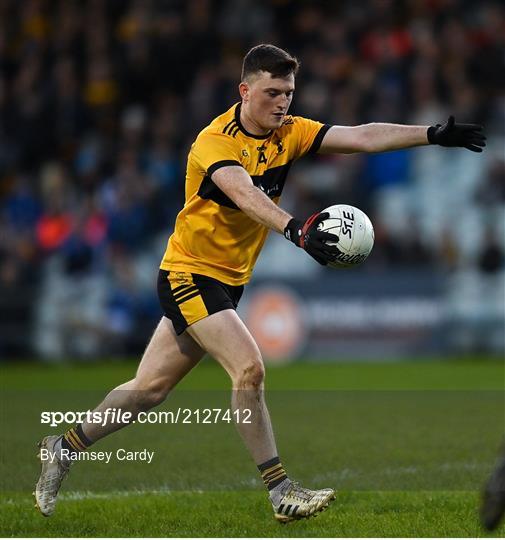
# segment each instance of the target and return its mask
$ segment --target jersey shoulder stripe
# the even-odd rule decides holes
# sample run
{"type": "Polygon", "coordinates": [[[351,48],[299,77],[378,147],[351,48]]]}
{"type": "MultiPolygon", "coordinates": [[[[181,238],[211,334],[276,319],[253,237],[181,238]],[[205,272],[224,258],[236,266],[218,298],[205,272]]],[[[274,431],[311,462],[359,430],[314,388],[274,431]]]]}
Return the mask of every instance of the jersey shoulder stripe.
{"type": "Polygon", "coordinates": [[[233,136],[232,132],[234,132],[236,128],[238,131],[238,127],[235,119],[233,119],[223,128],[222,133],[228,134],[233,136]]]}
{"type": "Polygon", "coordinates": [[[226,124],[222,130],[222,133],[226,133],[227,131],[235,121],[233,118],[231,121],[226,124]]]}

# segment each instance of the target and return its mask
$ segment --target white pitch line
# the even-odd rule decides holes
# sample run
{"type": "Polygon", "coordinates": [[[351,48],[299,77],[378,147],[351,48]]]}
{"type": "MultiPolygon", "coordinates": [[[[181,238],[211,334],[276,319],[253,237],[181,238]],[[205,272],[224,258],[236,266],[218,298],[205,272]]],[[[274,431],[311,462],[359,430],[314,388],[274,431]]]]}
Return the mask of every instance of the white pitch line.
{"type": "Polygon", "coordinates": [[[59,500],[74,501],[96,499],[125,498],[140,495],[168,495],[172,493],[169,489],[165,490],[131,490],[121,491],[103,492],[81,491],[77,491],[65,493],[61,493],[59,496],[59,500]]]}
{"type": "MultiPolygon", "coordinates": [[[[146,490],[138,489],[106,492],[78,491],[63,492],[59,496],[59,500],[73,501],[109,499],[116,498],[125,498],[142,495],[171,495],[179,493],[198,494],[220,491],[239,491],[236,486],[221,486],[217,489],[210,490],[206,488],[176,489],[164,486],[158,489],[146,490]]],[[[388,467],[371,473],[363,470],[355,470],[347,468],[314,476],[312,481],[316,483],[327,482],[333,482],[338,483],[353,478],[377,476],[382,477],[409,476],[424,473],[428,467],[411,467],[388,467]]],[[[484,471],[488,468],[486,464],[474,462],[466,463],[443,463],[430,469],[433,471],[484,471]]],[[[239,482],[244,488],[256,491],[260,483],[255,477],[239,482]]],[[[6,499],[0,502],[0,506],[20,504],[20,500],[6,499]]]]}

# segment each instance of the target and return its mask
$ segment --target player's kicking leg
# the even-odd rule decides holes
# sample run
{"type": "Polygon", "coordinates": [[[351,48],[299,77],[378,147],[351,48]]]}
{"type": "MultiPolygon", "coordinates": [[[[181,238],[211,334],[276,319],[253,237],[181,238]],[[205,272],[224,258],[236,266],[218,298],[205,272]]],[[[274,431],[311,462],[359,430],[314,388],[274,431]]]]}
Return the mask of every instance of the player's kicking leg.
{"type": "MultiPolygon", "coordinates": [[[[118,387],[109,393],[104,400],[94,411],[104,412],[107,408],[120,408],[124,411],[131,411],[133,421],[141,411],[146,411],[162,402],[170,390],[196,365],[203,355],[203,351],[187,333],[177,336],[170,320],[163,316],[145,351],[134,379],[118,387]]],[[[45,517],[53,513],[61,483],[68,472],[71,461],[64,458],[63,448],[76,452],[83,451],[91,444],[111,433],[129,425],[131,421],[127,423],[108,423],[104,425],[85,422],[70,430],[62,436],[47,436],[39,443],[41,464],[41,473],[34,492],[37,507],[45,517]]]]}
{"type": "Polygon", "coordinates": [[[233,309],[227,309],[204,318],[190,326],[187,331],[199,345],[215,358],[224,368],[231,378],[233,386],[232,397],[232,409],[240,412],[247,409],[251,410],[251,423],[237,422],[237,428],[245,444],[258,467],[269,492],[275,518],[281,522],[286,522],[312,516],[324,510],[335,497],[334,489],[312,490],[303,488],[289,479],[279,459],[269,414],[264,399],[264,367],[260,352],[254,340],[246,327],[233,309]]]}

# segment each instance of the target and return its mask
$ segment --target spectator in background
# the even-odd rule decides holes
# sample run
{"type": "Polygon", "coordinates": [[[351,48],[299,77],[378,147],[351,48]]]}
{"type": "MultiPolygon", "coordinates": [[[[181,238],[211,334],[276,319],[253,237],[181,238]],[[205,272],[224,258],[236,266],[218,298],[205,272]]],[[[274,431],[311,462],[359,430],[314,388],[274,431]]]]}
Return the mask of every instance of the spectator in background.
{"type": "Polygon", "coordinates": [[[503,248],[498,237],[492,228],[488,227],[484,235],[484,241],[483,245],[479,251],[477,257],[478,269],[483,273],[489,275],[494,275],[503,270],[505,257],[503,248]]]}
{"type": "Polygon", "coordinates": [[[491,163],[491,164],[483,182],[478,186],[475,194],[476,202],[486,207],[503,206],[505,203],[505,159],[497,159],[491,163]]]}
{"type": "Polygon", "coordinates": [[[62,56],[57,59],[53,69],[53,88],[51,89],[50,102],[48,106],[52,127],[48,135],[54,138],[52,156],[58,156],[66,162],[70,161],[78,149],[81,137],[89,127],[89,112],[83,99],[79,92],[79,85],[76,74],[74,60],[69,56],[62,56]]]}
{"type": "Polygon", "coordinates": [[[149,229],[148,201],[152,193],[152,188],[148,178],[139,171],[138,155],[133,149],[125,149],[120,152],[116,172],[103,186],[101,195],[103,205],[109,225],[108,239],[111,244],[118,245],[127,250],[132,251],[140,249],[149,229]]]}

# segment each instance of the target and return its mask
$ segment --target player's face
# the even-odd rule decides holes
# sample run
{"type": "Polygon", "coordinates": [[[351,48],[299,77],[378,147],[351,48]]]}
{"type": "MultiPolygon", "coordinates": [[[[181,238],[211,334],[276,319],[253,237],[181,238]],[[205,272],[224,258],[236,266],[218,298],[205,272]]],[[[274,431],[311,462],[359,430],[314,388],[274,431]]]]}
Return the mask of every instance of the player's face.
{"type": "Polygon", "coordinates": [[[247,82],[242,82],[240,86],[240,91],[244,107],[246,109],[248,120],[256,125],[257,128],[265,132],[280,127],[288,110],[291,103],[295,86],[294,75],[292,74],[285,78],[273,78],[269,72],[260,72],[247,82]]]}

